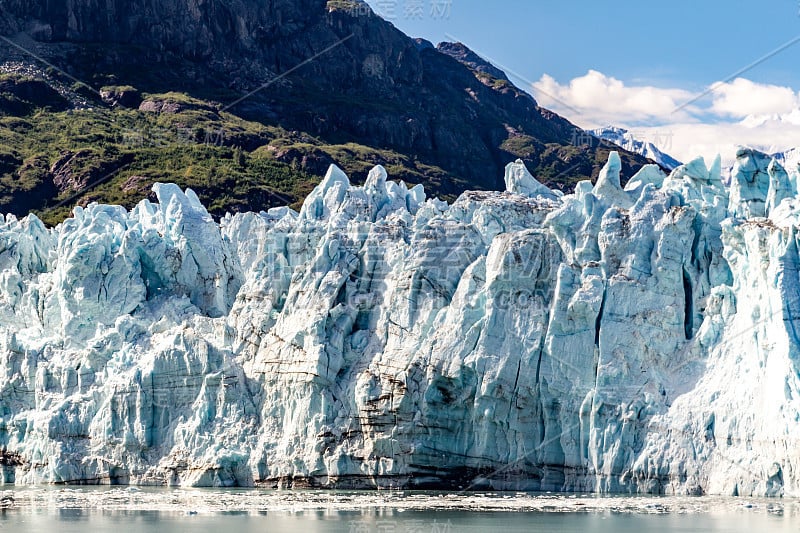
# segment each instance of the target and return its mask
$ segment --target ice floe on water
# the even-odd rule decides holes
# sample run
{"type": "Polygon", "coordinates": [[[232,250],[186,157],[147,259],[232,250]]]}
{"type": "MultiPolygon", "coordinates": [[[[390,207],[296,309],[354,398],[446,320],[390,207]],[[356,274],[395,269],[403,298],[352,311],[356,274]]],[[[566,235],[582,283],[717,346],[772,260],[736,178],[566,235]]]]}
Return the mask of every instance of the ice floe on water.
{"type": "Polygon", "coordinates": [[[800,501],[751,498],[672,496],[657,497],[639,496],[601,496],[589,494],[543,494],[490,492],[468,493],[436,493],[386,490],[378,491],[288,491],[189,489],[118,488],[96,489],[18,488],[0,492],[0,496],[12,503],[5,509],[22,512],[74,509],[113,512],[153,511],[184,514],[245,513],[251,514],[321,512],[339,513],[362,512],[400,513],[411,511],[525,512],[558,513],[681,514],[728,514],[732,513],[763,514],[800,517],[800,501]]]}

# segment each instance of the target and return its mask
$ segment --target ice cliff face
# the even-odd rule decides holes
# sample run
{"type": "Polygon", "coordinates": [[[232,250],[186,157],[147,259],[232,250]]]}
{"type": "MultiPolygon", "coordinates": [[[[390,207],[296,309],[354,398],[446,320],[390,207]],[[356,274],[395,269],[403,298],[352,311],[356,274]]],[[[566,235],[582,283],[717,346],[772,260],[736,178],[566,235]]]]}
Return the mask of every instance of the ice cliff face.
{"type": "Polygon", "coordinates": [[[426,199],[424,191],[388,181],[384,169],[374,168],[363,188],[354,186],[334,167],[297,213],[287,209],[230,216],[215,224],[193,193],[168,185],[156,186],[158,205],[145,201],[129,213],[119,207],[91,205],[51,231],[34,218],[0,218],[0,475],[5,483],[118,483],[233,486],[416,487],[496,488],[674,493],[800,494],[800,338],[800,288],[798,168],[786,169],[757,152],[741,151],[730,190],[720,181],[720,165],[694,161],[665,176],[656,166],[646,167],[621,188],[619,158],[612,154],[596,185],[582,181],[573,195],[563,196],[540,185],[519,162],[508,166],[504,193],[466,193],[452,205],[426,199]]]}

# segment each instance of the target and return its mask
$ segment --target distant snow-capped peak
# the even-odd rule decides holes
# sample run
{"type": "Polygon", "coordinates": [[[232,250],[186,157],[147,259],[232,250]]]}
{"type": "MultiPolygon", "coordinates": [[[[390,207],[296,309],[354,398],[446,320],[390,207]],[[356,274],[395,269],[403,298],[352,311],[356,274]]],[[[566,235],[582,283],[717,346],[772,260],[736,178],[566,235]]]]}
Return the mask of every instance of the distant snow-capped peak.
{"type": "Polygon", "coordinates": [[[673,170],[683,163],[661,150],[672,146],[672,132],[647,135],[641,135],[619,127],[607,126],[607,127],[588,131],[595,137],[609,141],[631,152],[637,153],[654,161],[668,170],[673,170]]]}

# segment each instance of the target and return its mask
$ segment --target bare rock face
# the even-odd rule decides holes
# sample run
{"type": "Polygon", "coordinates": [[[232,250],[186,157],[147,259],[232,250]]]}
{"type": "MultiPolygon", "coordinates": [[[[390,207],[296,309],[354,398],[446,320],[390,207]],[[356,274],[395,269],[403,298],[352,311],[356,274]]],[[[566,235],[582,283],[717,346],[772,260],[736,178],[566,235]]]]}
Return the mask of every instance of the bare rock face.
{"type": "Polygon", "coordinates": [[[325,0],[237,0],[233,2],[189,0],[115,0],[104,2],[92,0],[32,1],[15,0],[3,3],[0,8],[5,30],[27,32],[36,39],[53,42],[66,41],[80,43],[110,43],[154,45],[164,49],[196,58],[209,57],[218,51],[227,51],[234,47],[243,51],[256,49],[264,42],[295,33],[319,18],[325,4],[325,0]]]}
{"type": "Polygon", "coordinates": [[[50,172],[53,176],[54,183],[60,191],[69,190],[77,191],[82,187],[86,185],[86,179],[77,179],[74,174],[73,170],[75,165],[80,164],[81,159],[84,159],[92,154],[87,150],[77,152],[64,152],[53,164],[50,169],[50,172]]]}
{"type": "Polygon", "coordinates": [[[138,108],[142,101],[142,97],[138,90],[132,87],[108,87],[100,90],[100,95],[103,101],[115,107],[119,106],[133,109],[138,108]]]}
{"type": "Polygon", "coordinates": [[[462,43],[455,43],[443,42],[438,45],[437,49],[441,52],[467,65],[473,70],[487,74],[499,80],[504,80],[508,81],[506,74],[496,67],[476,54],[462,43]]]}
{"type": "Polygon", "coordinates": [[[0,113],[24,113],[36,108],[43,108],[55,111],[62,111],[68,108],[69,104],[60,94],[45,83],[39,80],[28,79],[20,77],[10,77],[0,80],[0,94],[4,95],[0,99],[0,113]]]}

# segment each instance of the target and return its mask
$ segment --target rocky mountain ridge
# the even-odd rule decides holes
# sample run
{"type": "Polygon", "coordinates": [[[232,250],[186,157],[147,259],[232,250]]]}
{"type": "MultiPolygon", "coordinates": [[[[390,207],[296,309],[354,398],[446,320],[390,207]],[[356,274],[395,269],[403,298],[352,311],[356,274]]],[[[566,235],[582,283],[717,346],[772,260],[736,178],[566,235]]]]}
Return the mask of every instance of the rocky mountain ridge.
{"type": "MultiPolygon", "coordinates": [[[[431,193],[453,198],[467,189],[502,189],[498,177],[507,163],[521,157],[542,181],[568,191],[579,179],[596,176],[612,145],[575,146],[576,126],[538,105],[531,96],[515,87],[502,74],[460,45],[427,46],[408,37],[370,11],[365,4],[350,1],[284,0],[193,1],[113,0],[99,4],[92,0],[0,2],[0,31],[9,41],[0,41],[0,49],[7,62],[48,60],[48,74],[82,91],[95,111],[106,105],[99,98],[103,89],[130,86],[141,94],[183,93],[237,118],[274,129],[240,146],[249,156],[259,148],[277,164],[320,177],[331,163],[341,164],[356,180],[364,180],[369,169],[379,163],[392,167],[394,174],[412,184],[425,182],[431,193]],[[357,145],[344,155],[334,146],[357,145]],[[85,81],[83,89],[73,79],[85,81]]],[[[131,207],[157,178],[136,163],[121,174],[118,186],[133,174],[145,178],[137,194],[123,201],[131,207]]],[[[61,154],[25,153],[12,144],[15,159],[45,158],[50,167],[61,154]]],[[[623,166],[630,174],[647,161],[641,156],[622,152],[623,166]]],[[[110,159],[105,155],[92,168],[122,169],[124,158],[110,159]]],[[[121,121],[113,114],[101,127],[119,137],[113,124],[121,121]]],[[[23,126],[11,121],[1,124],[12,138],[23,126]]],[[[34,177],[44,185],[28,189],[42,191],[50,177],[44,171],[34,177]]],[[[196,187],[203,198],[211,203],[211,193],[196,183],[184,183],[196,187]]],[[[90,200],[113,201],[111,192],[102,191],[90,200]]],[[[58,191],[53,205],[78,191],[58,191]]],[[[74,118],[58,116],[61,129],[74,118]]],[[[170,167],[185,164],[172,159],[161,166],[170,167]]],[[[7,209],[20,213],[18,206],[10,202],[7,209]]],[[[183,179],[178,171],[171,181],[183,179]]]]}

